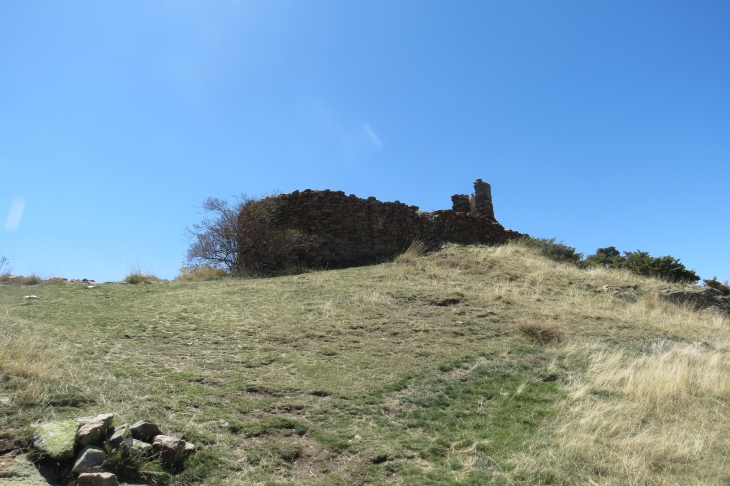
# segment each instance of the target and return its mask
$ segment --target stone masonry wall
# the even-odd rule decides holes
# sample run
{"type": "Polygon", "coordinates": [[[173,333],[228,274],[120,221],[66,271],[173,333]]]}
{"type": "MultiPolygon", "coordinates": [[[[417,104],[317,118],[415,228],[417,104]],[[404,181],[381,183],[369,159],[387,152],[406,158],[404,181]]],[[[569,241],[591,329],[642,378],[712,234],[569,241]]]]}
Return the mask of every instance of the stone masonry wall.
{"type": "Polygon", "coordinates": [[[469,208],[464,202],[464,195],[457,195],[453,205],[462,210],[440,210],[432,212],[421,212],[417,206],[409,206],[400,202],[382,202],[373,197],[364,199],[338,191],[323,190],[319,191],[306,190],[275,196],[279,203],[277,226],[282,229],[297,229],[314,236],[316,244],[305,258],[310,263],[332,264],[354,262],[395,255],[406,249],[412,241],[438,239],[466,243],[500,244],[521,236],[518,232],[506,229],[494,219],[489,185],[479,180],[475,184],[480,209],[484,208],[491,217],[463,210],[469,208]],[[487,195],[489,199],[488,204],[484,199],[487,195]]]}

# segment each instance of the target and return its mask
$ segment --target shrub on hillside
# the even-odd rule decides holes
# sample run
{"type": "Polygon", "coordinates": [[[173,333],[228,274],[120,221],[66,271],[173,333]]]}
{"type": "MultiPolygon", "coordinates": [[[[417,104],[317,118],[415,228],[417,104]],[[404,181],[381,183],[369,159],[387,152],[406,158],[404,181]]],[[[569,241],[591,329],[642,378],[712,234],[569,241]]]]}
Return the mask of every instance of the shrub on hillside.
{"type": "Polygon", "coordinates": [[[578,264],[582,258],[582,253],[577,253],[575,248],[565,245],[562,241],[556,242],[556,238],[536,238],[525,236],[515,241],[525,246],[538,249],[542,255],[555,261],[560,262],[564,262],[578,264]]]}
{"type": "Polygon", "coordinates": [[[604,248],[599,248],[596,253],[587,257],[579,263],[580,268],[585,268],[593,266],[600,266],[606,268],[611,268],[617,258],[620,258],[620,253],[614,246],[604,248]]]}
{"type": "Polygon", "coordinates": [[[222,268],[233,274],[249,272],[260,273],[269,273],[296,264],[313,243],[313,237],[297,230],[277,228],[276,221],[279,208],[278,200],[273,197],[258,199],[242,195],[232,204],[217,198],[207,198],[203,204],[203,210],[214,215],[186,230],[191,243],[187,255],[188,266],[206,265],[215,268],[222,268]]]}
{"type": "Polygon", "coordinates": [[[5,271],[4,268],[7,267],[8,259],[4,256],[0,256],[0,275],[3,275],[7,273],[7,268],[5,271]]]}
{"type": "Polygon", "coordinates": [[[313,237],[298,230],[278,228],[275,223],[279,206],[278,202],[274,197],[255,200],[250,200],[242,206],[238,218],[237,232],[238,240],[238,266],[237,271],[269,272],[283,269],[296,264],[312,245],[314,241],[313,237]]]}
{"type": "Polygon", "coordinates": [[[517,325],[518,330],[524,335],[536,341],[541,344],[557,343],[563,341],[564,335],[559,326],[553,322],[549,322],[539,319],[522,319],[517,325]]]}
{"type": "Polygon", "coordinates": [[[703,282],[706,286],[719,290],[725,295],[730,295],[730,284],[727,280],[723,283],[717,280],[717,277],[713,277],[712,279],[704,279],[703,282]]]}
{"type": "MultiPolygon", "coordinates": [[[[515,241],[525,246],[538,249],[542,255],[555,261],[575,264],[581,268],[586,268],[599,266],[605,268],[623,268],[640,275],[658,278],[671,282],[688,283],[696,283],[700,278],[693,270],[689,270],[677,259],[671,256],[653,257],[647,252],[640,251],[630,252],[623,251],[623,255],[614,247],[599,248],[596,253],[583,259],[583,254],[576,252],[576,249],[561,242],[556,242],[554,238],[543,238],[523,237],[515,241]]],[[[707,284],[711,286],[716,284],[707,284]]]]}
{"type": "Polygon", "coordinates": [[[598,248],[596,253],[579,262],[579,266],[583,268],[594,266],[600,266],[606,268],[623,268],[640,275],[658,278],[671,282],[688,283],[696,283],[700,278],[693,270],[689,270],[677,259],[671,256],[653,257],[647,252],[640,251],[630,252],[624,251],[622,256],[615,247],[598,248]]]}

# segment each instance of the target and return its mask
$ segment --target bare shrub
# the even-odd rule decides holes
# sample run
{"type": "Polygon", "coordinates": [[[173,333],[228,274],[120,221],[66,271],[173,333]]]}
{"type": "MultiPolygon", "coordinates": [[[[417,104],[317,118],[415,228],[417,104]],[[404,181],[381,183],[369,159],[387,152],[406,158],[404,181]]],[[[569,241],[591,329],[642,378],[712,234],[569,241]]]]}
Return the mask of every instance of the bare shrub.
{"type": "Polygon", "coordinates": [[[233,274],[250,273],[269,273],[295,265],[301,260],[314,241],[312,236],[296,230],[278,228],[276,223],[279,207],[278,201],[274,196],[261,199],[240,195],[233,204],[217,198],[207,198],[203,204],[203,210],[214,215],[186,230],[191,243],[187,255],[188,264],[192,266],[206,265],[213,268],[222,268],[233,274]]]}
{"type": "Polygon", "coordinates": [[[293,229],[279,229],[276,225],[276,219],[279,206],[277,199],[272,197],[256,200],[248,200],[241,208],[237,221],[238,253],[238,264],[237,271],[269,272],[296,265],[315,241],[312,236],[293,229]]]}
{"type": "Polygon", "coordinates": [[[562,341],[564,337],[563,333],[558,325],[554,323],[536,319],[524,319],[517,324],[517,327],[520,332],[526,336],[542,344],[556,343],[562,341]]]}

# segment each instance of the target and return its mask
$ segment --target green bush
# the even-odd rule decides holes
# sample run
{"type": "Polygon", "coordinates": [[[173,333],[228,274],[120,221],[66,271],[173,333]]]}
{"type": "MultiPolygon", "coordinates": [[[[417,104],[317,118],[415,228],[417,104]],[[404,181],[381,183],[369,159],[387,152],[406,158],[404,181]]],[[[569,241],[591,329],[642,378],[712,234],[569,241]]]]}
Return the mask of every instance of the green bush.
{"type": "MultiPolygon", "coordinates": [[[[536,248],[546,257],[558,262],[572,263],[581,268],[597,267],[610,268],[623,268],[640,275],[658,278],[671,282],[686,283],[694,283],[701,279],[693,270],[689,270],[677,259],[671,256],[653,257],[647,252],[639,251],[622,253],[614,247],[599,248],[596,253],[588,256],[584,260],[582,253],[576,252],[575,248],[566,245],[561,241],[557,243],[555,238],[535,238],[525,236],[515,242],[527,247],[536,248]]],[[[720,288],[711,281],[705,281],[706,285],[720,288]]],[[[718,281],[718,285],[723,286],[718,281]]]]}
{"type": "Polygon", "coordinates": [[[565,262],[577,264],[581,261],[583,254],[577,253],[575,248],[565,245],[562,241],[556,242],[556,238],[535,238],[526,236],[517,240],[517,243],[527,247],[536,248],[546,257],[558,262],[565,262]]]}
{"type": "Polygon", "coordinates": [[[617,258],[620,258],[620,253],[614,246],[604,248],[599,248],[596,253],[587,257],[583,261],[579,262],[579,267],[584,268],[595,266],[600,266],[606,268],[611,268],[617,258]]]}
{"type": "Polygon", "coordinates": [[[630,252],[624,251],[622,256],[615,247],[598,248],[596,253],[587,257],[578,263],[580,267],[585,268],[596,266],[607,268],[623,268],[640,275],[658,278],[671,282],[688,283],[696,283],[700,278],[693,270],[689,270],[677,259],[671,256],[653,257],[648,252],[640,251],[630,252]]]}

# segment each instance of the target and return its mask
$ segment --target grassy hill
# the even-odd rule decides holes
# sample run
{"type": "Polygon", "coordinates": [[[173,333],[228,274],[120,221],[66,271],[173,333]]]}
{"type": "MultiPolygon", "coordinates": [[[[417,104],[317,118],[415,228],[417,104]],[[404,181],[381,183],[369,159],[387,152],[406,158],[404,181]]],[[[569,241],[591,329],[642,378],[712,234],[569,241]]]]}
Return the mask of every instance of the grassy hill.
{"type": "Polygon", "coordinates": [[[728,484],[730,480],[730,375],[728,317],[674,306],[657,297],[662,282],[615,270],[583,270],[542,258],[534,250],[517,245],[489,247],[451,245],[445,250],[425,256],[406,254],[392,263],[272,278],[161,282],[135,285],[108,282],[88,289],[86,284],[60,283],[35,286],[2,285],[0,293],[0,442],[27,445],[34,426],[44,421],[113,411],[116,423],[150,419],[172,434],[183,435],[199,447],[182,471],[170,475],[153,463],[111,464],[119,473],[136,474],[153,484],[406,484],[588,484],[615,485],[728,484]]]}

